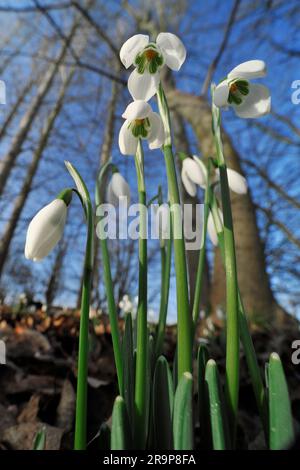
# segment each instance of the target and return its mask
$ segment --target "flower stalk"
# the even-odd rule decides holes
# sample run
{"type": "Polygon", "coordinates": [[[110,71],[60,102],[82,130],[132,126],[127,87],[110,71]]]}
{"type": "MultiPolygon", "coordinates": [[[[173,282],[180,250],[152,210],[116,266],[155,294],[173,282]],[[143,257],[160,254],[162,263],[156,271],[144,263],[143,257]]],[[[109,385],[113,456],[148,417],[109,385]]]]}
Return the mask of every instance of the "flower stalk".
{"type": "Polygon", "coordinates": [[[205,261],[205,248],[206,244],[207,228],[208,219],[210,208],[211,195],[210,178],[210,171],[211,161],[209,160],[207,173],[207,177],[205,190],[204,203],[204,215],[201,244],[198,263],[196,279],[195,288],[194,300],[192,314],[193,324],[193,328],[194,332],[195,332],[199,314],[200,304],[200,300],[203,284],[203,277],[205,261]]]}
{"type": "MultiPolygon", "coordinates": [[[[226,376],[225,391],[229,413],[229,424],[231,432],[233,446],[235,441],[238,405],[239,383],[239,323],[238,314],[239,313],[237,272],[235,248],[233,224],[229,189],[226,164],[223,153],[220,126],[220,111],[213,103],[212,106],[213,131],[217,157],[217,161],[220,177],[222,206],[224,219],[224,259],[226,278],[226,311],[227,315],[226,340],[226,376]]],[[[215,89],[212,86],[212,98],[215,89]]]]}
{"type": "MultiPolygon", "coordinates": [[[[162,352],[162,348],[163,344],[166,322],[168,307],[169,292],[170,280],[171,262],[172,246],[172,237],[170,229],[169,238],[163,244],[160,248],[161,258],[161,291],[160,304],[159,317],[155,347],[155,357],[158,358],[162,352]]],[[[162,200],[161,187],[159,189],[158,202],[161,206],[162,200]]],[[[169,216],[170,219],[170,213],[169,216]]]]}
{"type": "Polygon", "coordinates": [[[177,180],[175,162],[172,149],[169,109],[162,85],[160,83],[158,94],[157,93],[159,110],[164,125],[165,133],[165,141],[162,149],[164,154],[167,174],[171,214],[171,222],[174,244],[177,301],[178,321],[178,383],[185,372],[191,372],[192,368],[192,353],[191,330],[191,318],[188,295],[188,285],[185,246],[183,231],[179,190],[177,180]]]}
{"type": "Polygon", "coordinates": [[[74,450],[86,450],[87,428],[87,382],[88,370],[89,334],[89,319],[90,301],[92,274],[93,267],[94,225],[93,208],[88,190],[83,180],[78,172],[71,163],[66,162],[66,166],[75,182],[77,189],[76,193],[78,194],[84,210],[87,224],[87,234],[84,267],[83,283],[82,290],[79,338],[78,367],[77,382],[77,393],[75,423],[75,435],[74,450]]]}
{"type": "MultiPolygon", "coordinates": [[[[104,275],[104,281],[108,306],[108,310],[110,321],[114,355],[118,380],[119,392],[123,396],[123,366],[121,348],[119,331],[118,326],[118,319],[116,306],[114,296],[113,282],[112,280],[110,262],[109,253],[106,236],[104,232],[104,227],[101,221],[104,216],[100,216],[97,226],[99,230],[97,234],[100,240],[104,275]]],[[[95,196],[96,206],[99,207],[103,202],[103,193],[102,186],[106,175],[110,168],[113,170],[114,166],[109,162],[102,166],[97,179],[95,196]]]]}
{"type": "Polygon", "coordinates": [[[141,141],[139,138],[135,161],[140,209],[139,230],[139,266],[138,299],[137,322],[137,345],[136,368],[135,395],[135,435],[134,437],[137,448],[145,449],[147,434],[147,368],[148,355],[147,340],[148,333],[147,328],[147,225],[146,202],[146,194],[144,176],[144,156],[141,141]]]}

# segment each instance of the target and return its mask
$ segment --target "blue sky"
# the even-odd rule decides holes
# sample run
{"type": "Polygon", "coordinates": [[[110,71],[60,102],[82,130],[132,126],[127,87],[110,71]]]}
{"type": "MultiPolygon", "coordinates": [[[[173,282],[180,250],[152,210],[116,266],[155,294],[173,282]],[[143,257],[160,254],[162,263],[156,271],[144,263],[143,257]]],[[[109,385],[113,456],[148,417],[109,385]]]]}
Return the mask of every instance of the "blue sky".
{"type": "MultiPolygon", "coordinates": [[[[34,186],[22,215],[11,251],[12,255],[22,257],[27,223],[37,210],[71,182],[62,162],[67,159],[76,165],[84,177],[93,195],[94,184],[111,85],[109,81],[89,71],[82,69],[77,74],[69,91],[64,110],[57,122],[34,182],[34,186]]],[[[262,81],[271,89],[273,112],[290,117],[296,126],[299,121],[300,107],[291,103],[292,81],[300,79],[299,57],[288,57],[276,49],[275,44],[300,51],[299,8],[289,15],[293,3],[284,1],[277,10],[270,12],[262,1],[261,7],[244,17],[243,12],[252,7],[254,2],[246,0],[242,2],[240,14],[232,32],[227,48],[220,61],[213,78],[217,81],[222,78],[236,65],[243,61],[255,58],[266,60],[269,75],[262,81]]],[[[299,138],[287,125],[271,116],[262,118],[259,122],[296,143],[290,146],[265,134],[251,122],[239,120],[232,111],[223,112],[223,123],[243,157],[257,164],[292,197],[299,197],[299,138]]],[[[184,15],[170,18],[170,30],[179,28],[178,33],[187,47],[187,61],[175,77],[178,88],[190,93],[199,94],[208,67],[222,40],[225,22],[230,12],[232,2],[207,1],[203,2],[187,2],[187,9],[184,15]]],[[[258,212],[258,221],[266,246],[267,258],[271,261],[269,270],[272,284],[278,299],[288,308],[294,296],[285,294],[284,283],[288,292],[297,292],[297,279],[280,266],[297,262],[295,250],[278,227],[269,227],[263,212],[258,212]],[[274,261],[271,253],[283,246],[282,258],[274,261]]],[[[71,288],[60,296],[59,302],[68,305],[74,304],[78,280],[82,264],[85,229],[79,204],[75,203],[70,213],[66,236],[70,241],[66,263],[64,281],[71,288]]],[[[0,77],[5,80],[7,88],[7,106],[1,109],[0,121],[4,119],[14,101],[16,92],[22,87],[23,77],[33,74],[31,56],[45,36],[53,33],[45,19],[35,24],[35,31],[21,49],[21,55],[0,77]]],[[[265,186],[250,167],[244,164],[243,168],[247,177],[254,201],[266,207],[275,207],[276,218],[287,226],[294,235],[300,237],[299,222],[296,210],[277,197],[276,193],[265,186]]],[[[107,27],[112,40],[117,44],[136,32],[128,15],[120,10],[120,2],[114,1],[105,6],[105,15],[97,14],[96,19],[102,26],[107,27]],[[117,11],[121,12],[112,31],[108,26],[107,17],[117,11]]],[[[134,162],[133,158],[121,156],[117,144],[117,135],[122,123],[121,113],[130,100],[129,94],[124,93],[117,109],[116,132],[112,154],[113,160],[130,183],[133,199],[137,199],[134,162]]],[[[159,184],[163,186],[166,198],[166,179],[163,157],[160,151],[145,151],[145,165],[148,199],[155,195],[159,184]]],[[[24,174],[24,164],[31,160],[33,143],[28,141],[28,149],[24,148],[9,184],[9,193],[17,193],[24,174]]],[[[100,45],[98,40],[91,37],[85,61],[109,69],[106,46],[100,45]]],[[[53,257],[39,265],[33,265],[22,258],[22,264],[32,271],[38,295],[42,296],[41,281],[49,274],[53,257]]],[[[159,263],[153,263],[149,277],[150,290],[156,291],[159,283],[159,263]]],[[[1,13],[0,23],[4,32],[14,28],[15,15],[1,13]]],[[[173,278],[171,286],[169,315],[171,319],[175,318],[176,304],[173,278]]],[[[9,215],[10,201],[5,197],[1,203],[2,226],[9,215]]],[[[1,155],[8,148],[13,134],[13,127],[7,138],[0,143],[1,155]]],[[[1,5],[25,6],[33,3],[29,1],[2,1],[1,5]]],[[[40,118],[31,132],[31,138],[34,143],[42,122],[40,118]]],[[[54,16],[58,22],[66,28],[67,21],[59,11],[54,16]]],[[[192,152],[198,153],[197,143],[189,128],[192,152]]],[[[0,60],[5,60],[12,46],[2,48],[0,60]]],[[[15,34],[14,44],[26,35],[26,25],[21,34],[15,34]]],[[[37,57],[34,62],[37,68],[46,65],[37,57]]],[[[52,88],[48,105],[55,96],[55,87],[52,88]]],[[[45,117],[48,107],[44,106],[42,113],[45,117]]],[[[130,294],[135,297],[137,291],[133,288],[130,294]]],[[[155,309],[159,302],[158,298],[153,302],[155,309]]]]}

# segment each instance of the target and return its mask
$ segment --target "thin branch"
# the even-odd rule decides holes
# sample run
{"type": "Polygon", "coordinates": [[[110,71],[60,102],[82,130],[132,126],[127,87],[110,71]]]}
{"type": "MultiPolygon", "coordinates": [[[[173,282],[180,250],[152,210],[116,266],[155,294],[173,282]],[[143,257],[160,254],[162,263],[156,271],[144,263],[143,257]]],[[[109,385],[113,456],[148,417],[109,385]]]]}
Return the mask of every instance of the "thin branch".
{"type": "Polygon", "coordinates": [[[212,77],[226,47],[233,27],[241,0],[235,0],[230,15],[229,19],[225,28],[224,36],[219,49],[216,55],[210,65],[208,69],[207,74],[204,81],[201,92],[201,95],[206,95],[212,79],[212,77]]]}
{"type": "Polygon", "coordinates": [[[118,49],[113,43],[109,37],[96,21],[93,19],[87,9],[85,8],[76,1],[72,1],[71,3],[73,7],[77,9],[81,14],[90,24],[95,30],[100,38],[107,44],[118,59],[119,61],[119,53],[118,49]]]}

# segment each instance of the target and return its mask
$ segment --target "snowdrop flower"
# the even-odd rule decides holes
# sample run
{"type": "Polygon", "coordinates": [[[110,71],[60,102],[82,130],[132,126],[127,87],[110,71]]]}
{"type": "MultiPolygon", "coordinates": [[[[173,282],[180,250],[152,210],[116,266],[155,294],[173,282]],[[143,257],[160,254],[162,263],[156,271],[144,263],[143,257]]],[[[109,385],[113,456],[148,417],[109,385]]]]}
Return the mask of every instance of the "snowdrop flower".
{"type": "MultiPolygon", "coordinates": [[[[244,176],[243,176],[236,171],[232,169],[227,168],[227,172],[228,184],[231,190],[237,194],[241,195],[246,194],[248,189],[247,182],[244,176]]],[[[219,169],[214,170],[216,171],[215,181],[219,181],[220,178],[219,173],[219,169]]]]}
{"type": "Polygon", "coordinates": [[[129,104],[122,116],[125,120],[126,119],[120,130],[119,137],[119,144],[120,150],[123,155],[135,155],[136,153],[139,139],[147,139],[150,149],[160,148],[164,142],[164,129],[162,120],[158,113],[153,112],[151,107],[146,101],[138,100],[129,104]]]}
{"type": "MultiPolygon", "coordinates": [[[[184,158],[182,163],[182,167],[181,176],[183,184],[188,194],[193,197],[196,195],[197,189],[197,185],[204,189],[206,188],[207,176],[207,170],[204,164],[200,158],[195,155],[191,158],[184,158]]],[[[236,193],[241,195],[246,193],[248,188],[247,183],[245,177],[244,177],[234,170],[227,168],[228,183],[231,190],[236,193]]],[[[219,169],[216,168],[214,177],[212,179],[212,183],[216,183],[220,180],[219,169]]]]}
{"type": "Polygon", "coordinates": [[[186,50],[181,40],[175,35],[171,33],[160,33],[157,37],[156,42],[149,42],[149,36],[140,34],[134,35],[125,42],[121,48],[120,53],[120,58],[123,65],[127,68],[134,64],[135,69],[131,74],[128,81],[128,88],[134,100],[143,100],[148,101],[151,97],[155,95],[158,89],[160,80],[160,69],[166,64],[171,70],[178,71],[184,62],[186,57],[186,50]]]}
{"type": "Polygon", "coordinates": [[[122,299],[119,303],[119,306],[120,308],[125,314],[128,313],[132,312],[133,306],[132,302],[130,300],[129,296],[126,294],[125,294],[122,299]]]}
{"type": "Polygon", "coordinates": [[[107,190],[107,202],[117,207],[119,204],[119,198],[126,198],[128,206],[130,202],[130,189],[128,184],[124,177],[117,171],[114,171],[111,179],[108,185],[107,190]]]}
{"type": "Polygon", "coordinates": [[[34,261],[39,261],[46,257],[58,243],[62,237],[67,215],[67,207],[71,200],[72,194],[71,190],[64,190],[60,196],[40,210],[35,216],[30,223],[27,232],[25,248],[25,257],[34,261]]]}
{"type": "Polygon", "coordinates": [[[211,241],[214,246],[218,246],[218,233],[221,233],[223,230],[223,215],[222,211],[219,207],[218,210],[218,216],[217,220],[214,220],[211,210],[209,213],[207,223],[207,232],[211,241]]]}
{"type": "Polygon", "coordinates": [[[219,83],[215,89],[213,98],[214,104],[218,107],[226,107],[229,105],[233,107],[237,115],[242,118],[254,118],[262,116],[270,112],[271,104],[271,99],[269,89],[262,85],[250,83],[250,80],[266,76],[266,65],[264,61],[260,60],[251,60],[242,63],[233,69],[224,80],[219,83]]]}
{"type": "Polygon", "coordinates": [[[182,167],[181,174],[182,182],[187,192],[190,196],[195,197],[197,190],[197,185],[204,189],[205,189],[206,185],[207,175],[207,171],[205,166],[201,160],[195,155],[191,158],[184,158],[182,162],[182,167]]]}

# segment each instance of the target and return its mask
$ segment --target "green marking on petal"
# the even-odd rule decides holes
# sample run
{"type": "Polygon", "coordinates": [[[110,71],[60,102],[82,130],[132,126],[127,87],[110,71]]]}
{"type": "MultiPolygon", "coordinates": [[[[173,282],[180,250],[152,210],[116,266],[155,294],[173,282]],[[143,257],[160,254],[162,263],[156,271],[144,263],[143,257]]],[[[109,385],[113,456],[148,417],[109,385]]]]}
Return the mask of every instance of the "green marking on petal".
{"type": "Polygon", "coordinates": [[[244,79],[236,79],[229,83],[229,90],[228,103],[230,104],[234,104],[238,105],[242,103],[243,101],[243,97],[249,94],[250,89],[249,91],[250,86],[248,81],[244,79]]]}
{"type": "Polygon", "coordinates": [[[138,73],[143,74],[147,69],[150,74],[155,74],[164,63],[163,56],[159,53],[155,44],[151,43],[146,46],[142,52],[137,55],[134,62],[138,73]]]}
{"type": "Polygon", "coordinates": [[[137,119],[131,122],[129,126],[131,129],[133,136],[137,138],[147,138],[149,129],[150,127],[150,122],[148,118],[144,118],[146,119],[137,119]]]}

